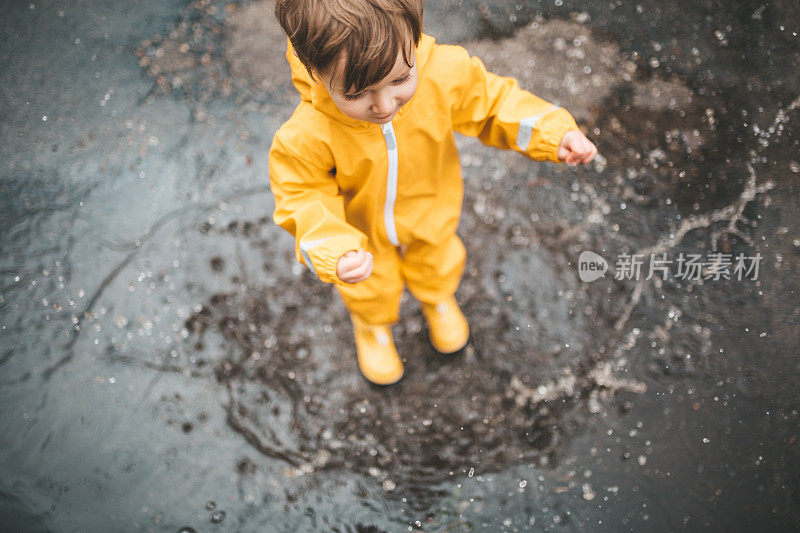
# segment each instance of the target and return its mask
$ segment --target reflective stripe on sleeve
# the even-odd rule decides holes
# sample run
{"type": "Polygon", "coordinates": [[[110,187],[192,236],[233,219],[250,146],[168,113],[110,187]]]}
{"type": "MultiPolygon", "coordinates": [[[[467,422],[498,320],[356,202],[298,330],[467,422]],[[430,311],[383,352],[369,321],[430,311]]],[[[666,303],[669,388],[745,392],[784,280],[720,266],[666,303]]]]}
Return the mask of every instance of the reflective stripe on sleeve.
{"type": "Polygon", "coordinates": [[[319,278],[314,266],[308,254],[308,252],[329,238],[328,237],[311,241],[302,241],[298,244],[302,255],[305,261],[306,265],[313,274],[319,278]]]}
{"type": "Polygon", "coordinates": [[[560,109],[560,106],[554,105],[550,109],[540,114],[522,119],[519,123],[517,142],[518,149],[524,152],[527,150],[531,140],[534,128],[541,118],[545,115],[555,110],[560,109]]]}

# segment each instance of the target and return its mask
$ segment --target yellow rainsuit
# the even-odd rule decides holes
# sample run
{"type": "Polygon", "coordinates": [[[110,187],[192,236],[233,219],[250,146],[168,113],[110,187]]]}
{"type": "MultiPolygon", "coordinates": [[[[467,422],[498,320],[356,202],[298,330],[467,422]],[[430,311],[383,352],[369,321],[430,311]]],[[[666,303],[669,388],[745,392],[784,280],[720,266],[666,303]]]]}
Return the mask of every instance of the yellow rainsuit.
{"type": "Polygon", "coordinates": [[[396,322],[404,283],[419,301],[434,304],[455,293],[465,264],[465,248],[456,234],[463,194],[461,172],[453,131],[478,138],[485,144],[522,153],[536,160],[558,162],[557,151],[564,132],[578,127],[568,112],[520,89],[515,80],[488,73],[479,58],[471,58],[461,46],[437,45],[432,37],[423,35],[417,48],[418,86],[416,93],[389,124],[378,125],[352,119],[338,109],[323,86],[313,80],[288,46],[287,56],[301,101],[288,121],[276,133],[269,152],[269,176],[275,200],[274,221],[296,237],[296,258],[325,282],[335,283],[348,309],[366,322],[377,324],[396,322]],[[349,250],[367,249],[375,257],[372,275],[363,282],[348,285],[337,278],[337,260],[349,250]]]}

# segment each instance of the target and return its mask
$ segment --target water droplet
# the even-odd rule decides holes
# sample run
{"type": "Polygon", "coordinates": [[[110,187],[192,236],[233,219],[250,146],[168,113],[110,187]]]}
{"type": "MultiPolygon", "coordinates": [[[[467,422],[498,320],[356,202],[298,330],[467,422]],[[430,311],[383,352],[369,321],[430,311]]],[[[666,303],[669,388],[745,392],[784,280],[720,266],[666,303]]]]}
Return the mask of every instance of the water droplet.
{"type": "Polygon", "coordinates": [[[211,513],[210,518],[211,523],[217,524],[222,522],[225,518],[227,513],[223,510],[216,510],[211,513]]]}
{"type": "Polygon", "coordinates": [[[215,501],[208,501],[205,506],[206,509],[210,511],[212,511],[216,509],[217,507],[217,505],[215,501]]]}

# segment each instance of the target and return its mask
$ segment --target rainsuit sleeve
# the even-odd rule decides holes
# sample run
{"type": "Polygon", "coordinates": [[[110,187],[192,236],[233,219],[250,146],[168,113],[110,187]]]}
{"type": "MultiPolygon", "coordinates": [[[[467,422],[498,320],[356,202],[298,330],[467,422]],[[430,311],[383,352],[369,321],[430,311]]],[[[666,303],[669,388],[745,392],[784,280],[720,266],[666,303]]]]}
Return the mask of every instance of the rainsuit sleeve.
{"type": "Polygon", "coordinates": [[[269,151],[269,163],[270,185],[275,198],[274,221],[295,237],[295,250],[298,261],[307,266],[321,281],[329,283],[343,283],[336,274],[338,260],[343,254],[351,250],[366,249],[367,236],[346,222],[343,198],[335,181],[328,170],[316,166],[295,153],[276,136],[269,151]]]}
{"type": "Polygon", "coordinates": [[[485,144],[503,149],[511,149],[524,154],[533,159],[541,161],[562,162],[558,157],[558,148],[565,132],[578,129],[572,116],[565,110],[521,89],[515,79],[496,75],[487,71],[480,59],[468,56],[467,51],[460,47],[460,61],[464,73],[461,84],[456,90],[456,106],[452,109],[454,129],[465,135],[476,137],[485,144]]]}

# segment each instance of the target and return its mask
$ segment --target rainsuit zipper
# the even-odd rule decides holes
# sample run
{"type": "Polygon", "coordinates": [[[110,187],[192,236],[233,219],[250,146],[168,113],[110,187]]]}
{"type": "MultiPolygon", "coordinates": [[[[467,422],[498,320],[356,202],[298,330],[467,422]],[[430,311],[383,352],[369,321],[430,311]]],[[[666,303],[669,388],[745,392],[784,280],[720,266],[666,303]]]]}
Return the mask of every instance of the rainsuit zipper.
{"type": "Polygon", "coordinates": [[[394,246],[400,246],[398,238],[394,213],[394,209],[397,193],[398,167],[398,151],[396,138],[392,123],[390,122],[380,126],[387,146],[388,160],[386,195],[384,206],[384,224],[387,237],[394,246]]]}

